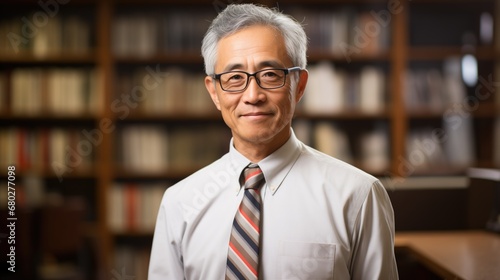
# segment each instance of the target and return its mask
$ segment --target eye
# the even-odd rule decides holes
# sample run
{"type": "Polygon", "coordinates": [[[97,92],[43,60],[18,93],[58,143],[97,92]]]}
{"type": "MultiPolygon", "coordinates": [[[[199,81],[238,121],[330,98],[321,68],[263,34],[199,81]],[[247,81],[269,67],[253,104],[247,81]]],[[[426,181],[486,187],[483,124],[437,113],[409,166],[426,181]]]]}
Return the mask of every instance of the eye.
{"type": "Polygon", "coordinates": [[[259,79],[260,79],[264,82],[269,83],[280,82],[283,80],[284,74],[282,70],[272,69],[268,70],[267,70],[260,73],[259,79]]]}
{"type": "Polygon", "coordinates": [[[244,76],[242,74],[236,73],[230,73],[227,80],[230,81],[236,81],[244,79],[244,76]]]}
{"type": "Polygon", "coordinates": [[[269,78],[274,78],[279,76],[277,72],[273,70],[268,70],[270,71],[265,71],[262,73],[262,77],[269,78]]]}

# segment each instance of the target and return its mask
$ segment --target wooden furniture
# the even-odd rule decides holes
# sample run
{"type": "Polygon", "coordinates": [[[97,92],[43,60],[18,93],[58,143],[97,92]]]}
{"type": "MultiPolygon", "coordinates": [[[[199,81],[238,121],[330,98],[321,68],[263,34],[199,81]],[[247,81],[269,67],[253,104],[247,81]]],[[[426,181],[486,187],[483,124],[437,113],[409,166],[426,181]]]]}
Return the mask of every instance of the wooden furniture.
{"type": "Polygon", "coordinates": [[[404,250],[404,252],[413,256],[426,267],[444,279],[484,280],[491,279],[495,279],[500,276],[500,235],[489,232],[481,231],[449,231],[447,232],[398,232],[396,235],[395,244],[396,250],[404,250]]]}

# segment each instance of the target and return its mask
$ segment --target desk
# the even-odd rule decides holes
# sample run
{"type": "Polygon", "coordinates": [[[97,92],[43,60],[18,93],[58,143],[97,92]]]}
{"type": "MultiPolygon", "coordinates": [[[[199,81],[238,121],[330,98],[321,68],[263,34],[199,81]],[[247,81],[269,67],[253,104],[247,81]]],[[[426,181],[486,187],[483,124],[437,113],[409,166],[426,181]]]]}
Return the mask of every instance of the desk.
{"type": "Polygon", "coordinates": [[[452,231],[448,232],[401,232],[396,234],[395,243],[396,249],[401,249],[414,256],[421,263],[440,276],[446,279],[463,279],[467,280],[494,279],[500,279],[500,235],[483,231],[452,231]]]}

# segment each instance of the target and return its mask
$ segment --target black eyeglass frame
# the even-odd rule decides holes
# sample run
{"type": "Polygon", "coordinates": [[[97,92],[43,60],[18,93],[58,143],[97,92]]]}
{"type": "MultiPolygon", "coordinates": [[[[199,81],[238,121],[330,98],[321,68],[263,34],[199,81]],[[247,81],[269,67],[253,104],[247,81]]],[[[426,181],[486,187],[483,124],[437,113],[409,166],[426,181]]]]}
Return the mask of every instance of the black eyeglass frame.
{"type": "Polygon", "coordinates": [[[302,70],[302,68],[298,66],[294,66],[296,67],[286,68],[272,68],[264,69],[257,71],[253,73],[249,73],[244,71],[237,70],[224,72],[218,74],[214,74],[213,73],[212,78],[219,80],[219,84],[222,90],[226,92],[242,92],[246,90],[249,84],[250,78],[250,77],[254,77],[259,87],[263,89],[275,89],[283,87],[286,83],[286,75],[293,71],[298,71],[302,70]],[[257,74],[265,71],[269,71],[270,70],[280,70],[284,71],[285,76],[283,80],[283,84],[279,86],[273,87],[264,87],[260,84],[260,80],[256,76],[257,74]],[[233,90],[227,90],[222,86],[222,82],[220,78],[223,75],[228,73],[239,73],[246,74],[247,76],[246,84],[244,88],[243,89],[233,90]]]}

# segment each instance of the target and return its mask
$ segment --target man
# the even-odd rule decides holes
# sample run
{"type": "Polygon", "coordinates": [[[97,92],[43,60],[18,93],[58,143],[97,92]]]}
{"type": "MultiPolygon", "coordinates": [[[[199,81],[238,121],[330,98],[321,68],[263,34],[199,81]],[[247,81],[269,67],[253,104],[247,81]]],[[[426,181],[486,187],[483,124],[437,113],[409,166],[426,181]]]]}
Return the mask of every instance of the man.
{"type": "Polygon", "coordinates": [[[202,50],[207,76],[205,80],[206,88],[232,134],[229,152],[218,160],[171,187],[166,192],[160,207],[154,236],[149,272],[149,280],[173,279],[398,279],[393,247],[394,230],[393,211],[385,189],[377,179],[345,163],[321,153],[301,143],[294,135],[291,124],[296,104],[301,100],[307,82],[306,59],[307,39],[302,27],[293,19],[277,11],[249,4],[229,6],[214,19],[203,41],[202,50]]]}

